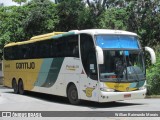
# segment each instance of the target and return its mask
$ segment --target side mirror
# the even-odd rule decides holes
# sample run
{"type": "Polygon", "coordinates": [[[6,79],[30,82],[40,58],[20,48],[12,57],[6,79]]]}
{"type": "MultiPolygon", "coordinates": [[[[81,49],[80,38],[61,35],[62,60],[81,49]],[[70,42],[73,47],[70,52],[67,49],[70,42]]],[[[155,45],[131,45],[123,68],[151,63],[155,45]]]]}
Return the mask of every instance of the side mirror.
{"type": "Polygon", "coordinates": [[[154,64],[156,63],[156,57],[155,53],[153,49],[149,47],[145,47],[145,51],[148,51],[150,53],[151,59],[151,63],[154,64]]]}
{"type": "Polygon", "coordinates": [[[98,64],[104,64],[104,57],[102,48],[101,48],[98,46],[96,46],[97,57],[98,61],[97,60],[98,64]]]}

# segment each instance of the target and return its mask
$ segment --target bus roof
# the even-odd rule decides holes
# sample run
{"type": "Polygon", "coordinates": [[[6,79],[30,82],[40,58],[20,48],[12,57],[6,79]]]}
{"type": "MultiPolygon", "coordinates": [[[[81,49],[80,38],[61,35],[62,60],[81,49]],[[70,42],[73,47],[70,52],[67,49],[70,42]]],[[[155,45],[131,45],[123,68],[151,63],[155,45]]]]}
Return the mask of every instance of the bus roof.
{"type": "Polygon", "coordinates": [[[49,39],[54,36],[65,33],[66,32],[53,32],[51,33],[45,34],[32,37],[32,38],[26,41],[18,42],[13,42],[6,45],[3,47],[7,47],[16,45],[20,45],[24,44],[33,43],[37,41],[41,41],[44,40],[49,39]]]}
{"type": "Polygon", "coordinates": [[[124,35],[137,36],[137,34],[132,32],[125,31],[121,30],[117,30],[103,29],[88,29],[84,30],[72,30],[68,32],[62,34],[56,35],[50,38],[59,38],[59,37],[71,35],[76,34],[80,34],[84,33],[92,35],[104,34],[108,34],[113,35],[111,34],[116,35],[124,35]]]}
{"type": "Polygon", "coordinates": [[[75,30],[75,33],[79,34],[82,33],[88,33],[93,35],[102,34],[113,34],[124,35],[128,35],[137,36],[137,34],[132,32],[125,31],[121,30],[117,30],[105,29],[88,29],[84,30],[80,30],[80,31],[75,30]]]}
{"type": "Polygon", "coordinates": [[[34,43],[34,42],[43,40],[58,38],[64,36],[66,36],[74,34],[79,34],[84,33],[93,35],[104,34],[109,34],[126,35],[137,36],[137,34],[135,33],[126,31],[118,30],[102,29],[88,29],[84,30],[72,30],[68,32],[54,32],[46,34],[35,36],[33,37],[29,40],[20,42],[16,42],[10,43],[4,46],[7,47],[17,45],[27,44],[30,43],[34,43]]]}

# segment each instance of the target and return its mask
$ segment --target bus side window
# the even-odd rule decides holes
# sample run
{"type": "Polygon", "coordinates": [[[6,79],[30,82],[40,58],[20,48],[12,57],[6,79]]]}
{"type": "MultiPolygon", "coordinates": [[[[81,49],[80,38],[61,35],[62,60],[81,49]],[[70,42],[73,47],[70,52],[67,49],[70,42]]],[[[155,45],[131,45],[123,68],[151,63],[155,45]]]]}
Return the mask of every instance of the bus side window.
{"type": "Polygon", "coordinates": [[[79,57],[79,53],[78,42],[78,35],[70,35],[72,36],[68,36],[65,38],[66,42],[66,54],[65,55],[69,57],[79,57]]]}
{"type": "Polygon", "coordinates": [[[79,50],[78,45],[76,45],[73,50],[73,56],[75,57],[79,57],[79,50]]]}
{"type": "Polygon", "coordinates": [[[57,57],[64,57],[64,49],[66,45],[64,44],[63,43],[62,38],[59,38],[59,40],[56,40],[56,45],[57,43],[56,49],[57,47],[56,51],[57,53],[57,57]]]}
{"type": "Polygon", "coordinates": [[[12,49],[12,47],[6,47],[8,48],[4,48],[4,58],[5,60],[9,60],[13,58],[12,49]]]}
{"type": "Polygon", "coordinates": [[[81,57],[83,66],[86,73],[90,78],[94,80],[98,80],[97,66],[96,53],[93,40],[91,36],[86,34],[81,34],[80,37],[80,41],[81,57]]]}
{"type": "Polygon", "coordinates": [[[22,48],[23,55],[23,59],[26,59],[27,57],[27,48],[23,47],[25,48],[22,48]]]}
{"type": "MultiPolygon", "coordinates": [[[[9,59],[12,60],[20,59],[20,54],[19,56],[20,53],[19,46],[12,46],[10,47],[9,48],[8,55],[10,55],[9,59]],[[11,51],[10,52],[10,50],[11,50],[11,51]]],[[[7,47],[7,49],[8,49],[8,48],[7,47]]]]}
{"type": "Polygon", "coordinates": [[[32,59],[37,58],[37,46],[35,44],[37,43],[34,43],[30,44],[30,58],[34,58],[32,59]]]}
{"type": "Polygon", "coordinates": [[[50,56],[53,57],[57,57],[57,45],[55,41],[53,42],[51,42],[51,43],[50,56]]]}
{"type": "Polygon", "coordinates": [[[49,55],[50,53],[49,49],[50,45],[49,46],[48,41],[44,41],[40,43],[40,50],[39,48],[40,52],[39,55],[40,53],[40,57],[45,58],[49,58],[50,56],[49,55]]]}
{"type": "Polygon", "coordinates": [[[18,50],[19,52],[19,47],[17,46],[12,46],[12,60],[13,60],[19,59],[18,50]]]}

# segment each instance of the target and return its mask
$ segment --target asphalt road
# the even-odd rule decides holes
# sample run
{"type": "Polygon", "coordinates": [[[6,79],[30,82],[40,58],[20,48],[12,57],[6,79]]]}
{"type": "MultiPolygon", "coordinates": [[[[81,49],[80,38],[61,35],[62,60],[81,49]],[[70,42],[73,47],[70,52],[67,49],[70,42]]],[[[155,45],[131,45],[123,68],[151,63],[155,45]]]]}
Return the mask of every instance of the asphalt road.
{"type": "MultiPolygon", "coordinates": [[[[143,99],[133,100],[117,101],[119,102],[101,103],[103,104],[98,103],[85,101],[83,102],[79,105],[71,105],[66,98],[50,95],[38,93],[28,92],[24,95],[14,94],[12,89],[6,88],[2,86],[0,86],[0,111],[90,111],[94,111],[93,116],[95,116],[96,112],[101,111],[160,111],[160,99],[143,99]]],[[[86,119],[98,120],[97,119],[109,120],[107,119],[114,120],[121,120],[132,119],[134,120],[134,118],[129,118],[124,116],[118,117],[91,117],[91,116],[86,119]]],[[[142,117],[136,117],[136,119],[143,119],[141,120],[148,119],[154,119],[159,120],[160,116],[158,117],[148,117],[150,118],[142,117]]],[[[81,118],[76,118],[76,120],[84,120],[87,118],[86,117],[79,117],[81,118]]],[[[66,117],[63,117],[59,118],[58,116],[58,119],[64,119],[66,120],[66,117]]],[[[75,120],[75,117],[71,117],[70,120],[75,120]]],[[[4,120],[4,118],[0,118],[0,120],[4,120]]],[[[46,118],[49,119],[54,119],[52,118],[46,118]]],[[[40,119],[38,118],[38,120],[42,120],[40,119]]],[[[23,119],[18,118],[21,120],[23,119]]],[[[62,113],[57,113],[60,114],[62,113]]]]}

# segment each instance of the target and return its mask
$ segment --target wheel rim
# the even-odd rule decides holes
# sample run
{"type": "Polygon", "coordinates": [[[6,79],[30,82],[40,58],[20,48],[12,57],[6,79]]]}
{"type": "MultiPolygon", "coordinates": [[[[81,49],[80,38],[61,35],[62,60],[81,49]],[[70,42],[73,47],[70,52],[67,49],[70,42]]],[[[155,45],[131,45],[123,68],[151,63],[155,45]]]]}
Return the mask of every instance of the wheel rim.
{"type": "Polygon", "coordinates": [[[74,89],[72,90],[70,95],[72,100],[76,101],[78,96],[77,95],[77,91],[74,89]]]}
{"type": "Polygon", "coordinates": [[[67,95],[68,99],[71,104],[75,104],[75,105],[80,103],[80,101],[78,97],[78,93],[77,89],[75,85],[70,85],[72,86],[69,86],[67,93],[67,95]]]}

